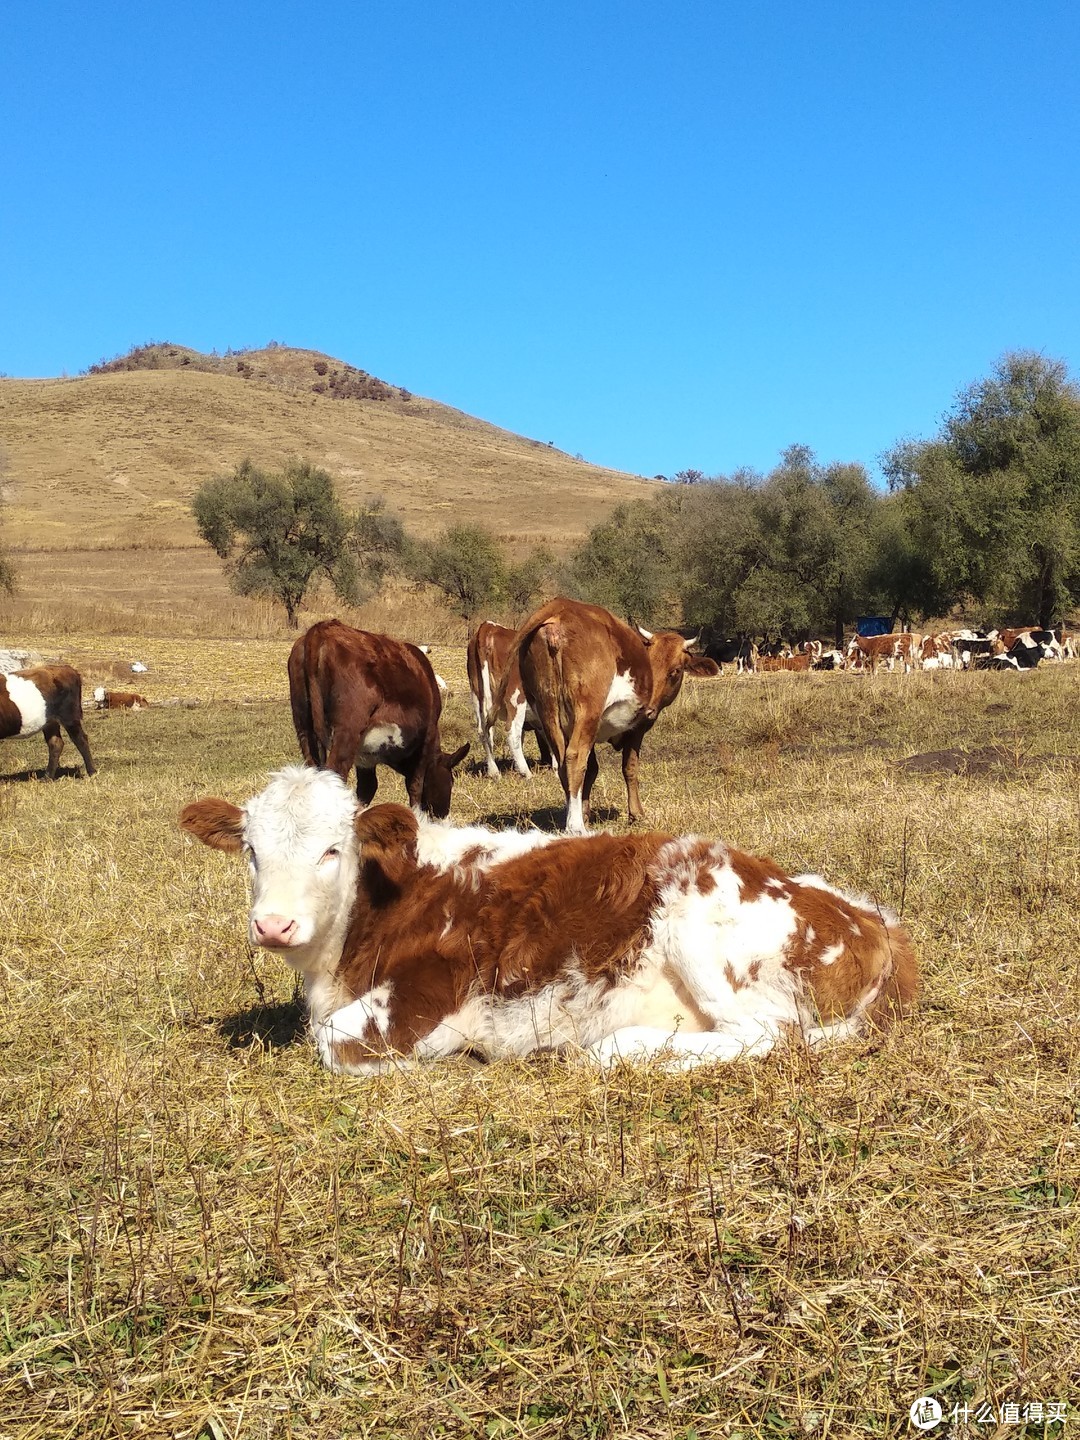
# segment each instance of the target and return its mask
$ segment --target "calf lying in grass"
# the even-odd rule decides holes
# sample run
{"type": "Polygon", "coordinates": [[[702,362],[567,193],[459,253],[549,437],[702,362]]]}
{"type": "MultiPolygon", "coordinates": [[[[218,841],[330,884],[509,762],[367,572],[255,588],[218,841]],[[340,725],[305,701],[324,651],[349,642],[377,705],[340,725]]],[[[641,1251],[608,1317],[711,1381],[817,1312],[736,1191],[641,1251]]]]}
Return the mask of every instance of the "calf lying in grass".
{"type": "Polygon", "coordinates": [[[252,876],[251,941],[280,952],[304,977],[312,1028],[323,1062],[333,1070],[363,1074],[465,1050],[489,1058],[576,1046],[599,1063],[658,1056],[680,1066],[765,1052],[789,1029],[812,1043],[861,1034],[905,1007],[918,991],[917,964],[907,936],[893,917],[810,876],[790,877],[773,864],[703,838],[649,834],[576,838],[447,826],[419,818],[403,805],[387,804],[360,811],[351,792],[333,773],[290,766],[242,809],[213,797],[186,806],[181,828],[213,848],[247,855],[252,876]]]}

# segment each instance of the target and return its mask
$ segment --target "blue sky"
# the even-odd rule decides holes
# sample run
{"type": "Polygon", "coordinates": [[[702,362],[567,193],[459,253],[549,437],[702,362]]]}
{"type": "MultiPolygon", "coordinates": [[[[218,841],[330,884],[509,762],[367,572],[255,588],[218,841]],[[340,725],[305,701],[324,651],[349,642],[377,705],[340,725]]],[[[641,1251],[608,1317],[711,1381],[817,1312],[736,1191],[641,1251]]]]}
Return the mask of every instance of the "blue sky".
{"type": "Polygon", "coordinates": [[[277,341],[322,349],[391,381],[592,460],[642,474],[770,468],[787,444],[808,443],[822,459],[868,463],[900,437],[932,433],[960,388],[985,375],[1006,348],[1034,348],[1080,369],[1080,5],[983,0],[741,4],[513,4],[112,4],[10,8],[0,52],[0,370],[12,375],[68,374],[150,338],[220,349],[277,341]]]}

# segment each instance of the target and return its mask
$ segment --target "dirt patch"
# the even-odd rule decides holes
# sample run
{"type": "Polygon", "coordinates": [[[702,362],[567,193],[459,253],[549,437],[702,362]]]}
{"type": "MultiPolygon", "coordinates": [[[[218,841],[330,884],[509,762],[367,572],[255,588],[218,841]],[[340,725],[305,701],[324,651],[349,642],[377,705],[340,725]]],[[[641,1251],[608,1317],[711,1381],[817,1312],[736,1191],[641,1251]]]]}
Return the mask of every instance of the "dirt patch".
{"type": "Polygon", "coordinates": [[[973,750],[949,749],[926,752],[909,756],[899,762],[901,769],[914,774],[935,773],[980,776],[995,773],[1011,773],[1043,769],[1053,764],[1078,765],[1080,756],[1052,754],[1029,755],[1001,745],[994,745],[973,750]]]}

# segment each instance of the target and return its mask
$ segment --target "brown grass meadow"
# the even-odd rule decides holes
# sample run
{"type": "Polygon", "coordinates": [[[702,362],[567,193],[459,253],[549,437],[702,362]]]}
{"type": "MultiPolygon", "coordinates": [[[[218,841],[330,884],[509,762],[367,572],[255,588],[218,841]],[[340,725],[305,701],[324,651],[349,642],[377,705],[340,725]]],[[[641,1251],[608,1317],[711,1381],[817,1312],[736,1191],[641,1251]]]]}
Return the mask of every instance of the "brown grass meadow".
{"type": "MultiPolygon", "coordinates": [[[[973,1416],[934,1433],[1058,1435],[1061,1426],[1000,1424],[1003,1405],[1076,1401],[1080,1361],[1080,906],[1080,664],[1024,675],[765,676],[692,683],[644,744],[643,799],[657,828],[703,831],[879,897],[902,912],[921,953],[926,989],[917,1014],[884,1038],[674,1074],[622,1067],[603,1079],[567,1057],[477,1067],[461,1060],[368,1081],[330,1076],[317,1066],[286,967],[245,943],[242,867],[185,841],[174,824],[181,805],[206,792],[243,800],[296,751],[286,706],[284,634],[233,641],[29,628],[19,639],[84,665],[87,685],[115,678],[136,655],[152,667],[137,684],[160,707],[88,718],[99,776],[86,782],[69,747],[60,781],[44,783],[41,736],[0,747],[0,965],[4,1107],[0,1111],[0,1438],[168,1436],[180,1440],[421,1436],[692,1437],[888,1436],[909,1433],[908,1406],[926,1393],[973,1416]],[[991,1405],[1000,1423],[975,1423],[978,1406],[991,1405]]],[[[551,826],[560,810],[557,781],[465,771],[454,793],[456,821],[551,826]]],[[[452,685],[445,733],[470,738],[461,646],[432,657],[452,685]]],[[[623,786],[608,750],[595,797],[603,824],[623,825],[623,786]]]]}
{"type": "MultiPolygon", "coordinates": [[[[234,374],[165,369],[42,380],[0,378],[0,424],[5,547],[36,550],[150,546],[162,549],[198,545],[189,499],[201,482],[247,458],[276,469],[291,455],[325,466],[350,506],[380,494],[414,534],[428,537],[450,523],[486,523],[515,552],[542,542],[561,552],[580,540],[618,502],[651,494],[646,481],[573,458],[540,440],[524,438],[431,400],[337,400],[303,390],[282,375],[243,379],[234,374]]],[[[315,380],[316,353],[283,348],[264,357],[315,380]]]]}

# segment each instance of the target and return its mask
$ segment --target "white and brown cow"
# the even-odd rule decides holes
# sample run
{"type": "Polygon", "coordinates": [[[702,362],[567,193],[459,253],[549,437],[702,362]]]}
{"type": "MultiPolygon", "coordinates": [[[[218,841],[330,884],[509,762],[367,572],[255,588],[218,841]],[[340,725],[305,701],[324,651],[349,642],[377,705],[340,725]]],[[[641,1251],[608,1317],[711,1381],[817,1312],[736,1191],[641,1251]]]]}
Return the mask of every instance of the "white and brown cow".
{"type": "Polygon", "coordinates": [[[925,670],[946,669],[956,668],[959,662],[953,651],[952,635],[947,631],[923,636],[920,646],[920,667],[925,670]]]}
{"type": "Polygon", "coordinates": [[[866,636],[854,635],[849,643],[847,651],[848,668],[859,669],[865,668],[874,674],[879,663],[883,663],[890,672],[899,660],[905,674],[919,666],[922,637],[905,631],[886,635],[866,636]]]}
{"type": "Polygon", "coordinates": [[[48,748],[47,777],[55,780],[64,743],[61,728],[65,730],[82,757],[88,777],[96,773],[83,723],[81,675],[70,666],[59,664],[41,664],[0,676],[0,740],[43,732],[48,748]]]}
{"type": "Polygon", "coordinates": [[[469,637],[466,654],[466,666],[478,732],[485,751],[487,774],[494,779],[499,773],[493,750],[492,733],[496,719],[508,725],[508,744],[516,772],[527,777],[531,772],[522,747],[524,730],[532,730],[537,734],[541,765],[557,768],[537,718],[526,700],[516,661],[502,691],[504,699],[501,711],[497,716],[492,705],[508,662],[516,633],[513,629],[484,620],[469,637]]]}
{"type": "Polygon", "coordinates": [[[466,1050],[490,1059],[542,1050],[579,1050],[599,1064],[657,1057],[680,1066],[764,1053],[789,1032],[813,1044],[883,1026],[916,997],[918,966],[905,930],[875,903],[839,892],[815,876],[789,876],[771,861],[751,857],[714,840],[660,834],[559,836],[436,825],[400,805],[378,805],[360,813],[347,787],[331,773],[293,767],[275,773],[266,789],[241,808],[211,797],[185,807],[180,827],[213,848],[247,855],[251,876],[250,940],[279,953],[303,977],[313,1035],[326,1067],[361,1075],[466,1050]]]}
{"type": "Polygon", "coordinates": [[[663,709],[677,697],[687,672],[703,676],[720,674],[717,662],[689,653],[693,642],[674,632],[652,632],[626,624],[601,607],[558,597],[532,614],[517,632],[494,704],[497,713],[502,707],[513,664],[517,664],[526,699],[537,717],[554,756],[566,799],[565,830],[572,834],[585,834],[591,790],[598,772],[595,745],[606,740],[621,753],[630,823],[644,818],[637,781],[641,742],[663,709]]]}
{"type": "Polygon", "coordinates": [[[333,618],[313,625],[293,644],[288,661],[291,710],[301,754],[307,764],[330,769],[344,781],[355,764],[357,795],[367,805],[377,792],[377,764],[387,765],[403,775],[410,804],[440,818],[449,814],[454,768],[468,752],[468,742],[451,755],[441,751],[439,728],[442,700],[434,670],[422,648],[381,634],[359,631],[333,618]]]}

